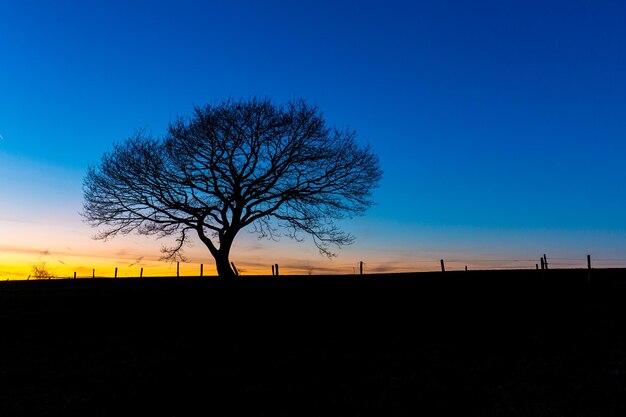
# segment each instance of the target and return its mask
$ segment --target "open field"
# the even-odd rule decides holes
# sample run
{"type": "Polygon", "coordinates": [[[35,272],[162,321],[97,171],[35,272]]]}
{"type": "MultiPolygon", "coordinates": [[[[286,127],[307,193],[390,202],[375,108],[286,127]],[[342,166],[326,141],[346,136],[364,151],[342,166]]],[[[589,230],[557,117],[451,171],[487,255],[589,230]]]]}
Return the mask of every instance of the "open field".
{"type": "Polygon", "coordinates": [[[618,416],[626,414],[626,270],[594,270],[590,284],[585,270],[553,270],[545,271],[479,271],[444,273],[319,277],[246,277],[235,283],[223,283],[214,278],[102,279],[0,282],[0,416],[43,415],[47,416],[162,415],[213,415],[279,416],[328,415],[441,415],[447,413],[460,416],[618,416]]]}

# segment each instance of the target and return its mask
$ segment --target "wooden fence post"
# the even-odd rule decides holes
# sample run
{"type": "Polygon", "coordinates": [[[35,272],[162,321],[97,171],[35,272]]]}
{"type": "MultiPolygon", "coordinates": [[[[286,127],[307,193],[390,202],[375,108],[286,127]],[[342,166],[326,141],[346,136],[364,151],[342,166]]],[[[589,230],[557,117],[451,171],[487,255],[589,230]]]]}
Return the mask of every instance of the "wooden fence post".
{"type": "Polygon", "coordinates": [[[272,276],[275,276],[275,264],[272,264],[272,276]]]}
{"type": "Polygon", "coordinates": [[[441,272],[445,272],[445,268],[444,261],[443,259],[440,260],[441,268],[441,272]]]}
{"type": "Polygon", "coordinates": [[[275,268],[276,276],[279,276],[279,265],[277,264],[275,264],[275,268]]]}
{"type": "Polygon", "coordinates": [[[544,254],[543,256],[545,268],[547,271],[548,267],[548,264],[546,255],[544,254]]]}
{"type": "Polygon", "coordinates": [[[180,262],[177,262],[177,270],[176,274],[177,278],[180,277],[180,262]]]}
{"type": "Polygon", "coordinates": [[[95,278],[95,269],[92,269],[92,278],[95,278]]]}
{"type": "Polygon", "coordinates": [[[542,257],[540,258],[541,270],[544,270],[545,269],[544,258],[542,257]]]}
{"type": "Polygon", "coordinates": [[[142,267],[141,266],[140,273],[140,278],[144,277],[143,276],[143,272],[144,268],[142,267]]]}
{"type": "Polygon", "coordinates": [[[118,269],[116,266],[115,271],[114,279],[115,278],[117,278],[118,273],[118,269]]]}
{"type": "Polygon", "coordinates": [[[203,277],[203,264],[200,264],[200,277],[203,277]]]}
{"type": "Polygon", "coordinates": [[[591,266],[591,259],[590,255],[587,255],[587,259],[588,273],[588,282],[592,281],[591,280],[591,271],[592,267],[591,266]]]}
{"type": "Polygon", "coordinates": [[[231,265],[236,276],[239,276],[239,272],[236,267],[234,263],[234,262],[231,261],[231,265]]]}
{"type": "Polygon", "coordinates": [[[76,279],[76,272],[74,272],[73,279],[76,279]]]}
{"type": "Polygon", "coordinates": [[[363,275],[363,261],[360,261],[360,275],[363,275]]]}

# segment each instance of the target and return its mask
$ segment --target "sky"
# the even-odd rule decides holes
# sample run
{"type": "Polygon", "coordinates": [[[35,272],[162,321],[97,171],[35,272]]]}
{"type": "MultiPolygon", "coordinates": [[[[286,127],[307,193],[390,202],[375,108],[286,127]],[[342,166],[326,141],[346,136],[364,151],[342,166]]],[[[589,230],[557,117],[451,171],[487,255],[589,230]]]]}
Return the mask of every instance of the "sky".
{"type": "MultiPolygon", "coordinates": [[[[192,112],[194,106],[235,98],[268,97],[280,104],[298,97],[318,106],[330,125],[357,130],[359,143],[368,144],[379,155],[384,176],[374,195],[375,205],[362,217],[342,222],[343,228],[356,236],[356,244],[338,250],[338,257],[330,260],[320,256],[312,242],[264,241],[245,231],[237,238],[231,258],[244,273],[269,273],[271,263],[279,263],[284,273],[351,273],[364,260],[366,272],[435,270],[445,258],[450,269],[534,267],[543,253],[554,266],[584,266],[589,253],[597,266],[626,266],[626,140],[626,3],[622,1],[319,1],[25,1],[0,3],[0,279],[25,279],[34,265],[45,263],[57,276],[110,275],[117,266],[120,276],[135,276],[143,266],[147,275],[172,274],[176,266],[159,260],[161,241],[141,236],[119,237],[106,242],[93,240],[96,231],[82,222],[82,181],[88,166],[97,164],[104,152],[142,128],[161,136],[170,121],[192,112]]],[[[214,273],[211,256],[199,242],[187,250],[189,261],[181,266],[182,274],[197,274],[201,262],[214,273]]]]}

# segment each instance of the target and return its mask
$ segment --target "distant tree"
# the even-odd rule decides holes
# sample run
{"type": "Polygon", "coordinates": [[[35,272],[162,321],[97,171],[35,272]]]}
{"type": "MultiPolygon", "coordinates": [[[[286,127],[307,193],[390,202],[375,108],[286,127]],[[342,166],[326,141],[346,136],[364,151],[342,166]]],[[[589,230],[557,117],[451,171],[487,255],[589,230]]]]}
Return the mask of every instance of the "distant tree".
{"type": "Polygon", "coordinates": [[[105,228],[95,238],[107,239],[119,234],[136,233],[161,237],[176,235],[176,245],[162,249],[165,259],[173,260],[183,258],[182,251],[191,234],[196,234],[214,257],[219,277],[231,277],[235,275],[228,258],[237,232],[248,226],[261,237],[276,238],[280,229],[289,237],[301,240],[301,232],[310,236],[322,255],[333,256],[331,245],[339,247],[353,242],[353,237],[339,229],[334,220],[361,214],[372,204],[371,191],[378,183],[382,174],[377,157],[370,148],[357,144],[354,131],[329,128],[318,108],[298,99],[279,107],[267,99],[251,99],[197,107],[192,117],[179,119],[171,123],[165,136],[159,140],[142,131],[105,154],[99,164],[89,169],[84,180],[84,218],[92,226],[105,228]]]}
{"type": "Polygon", "coordinates": [[[32,266],[31,270],[32,270],[31,276],[36,279],[49,279],[53,277],[54,277],[53,272],[49,271],[45,263],[41,263],[43,264],[32,266]]]}

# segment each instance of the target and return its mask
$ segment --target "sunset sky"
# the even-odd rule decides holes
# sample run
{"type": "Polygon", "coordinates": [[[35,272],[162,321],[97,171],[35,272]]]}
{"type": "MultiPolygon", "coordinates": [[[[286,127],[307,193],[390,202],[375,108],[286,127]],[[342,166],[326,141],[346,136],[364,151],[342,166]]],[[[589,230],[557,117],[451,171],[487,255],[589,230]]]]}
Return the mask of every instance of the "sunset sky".
{"type": "MultiPolygon", "coordinates": [[[[88,165],[96,164],[106,150],[142,128],[161,136],[169,121],[191,112],[194,106],[231,98],[269,97],[279,103],[299,97],[319,106],[330,125],[356,129],[360,143],[369,143],[379,156],[385,175],[373,198],[378,203],[363,217],[341,223],[357,237],[356,243],[339,251],[337,259],[323,259],[311,242],[265,241],[244,232],[237,238],[231,258],[244,273],[269,272],[271,263],[279,263],[284,273],[351,273],[362,259],[367,272],[436,270],[442,257],[451,268],[533,267],[544,252],[554,266],[581,267],[590,253],[598,266],[626,266],[626,2],[620,1],[300,1],[27,1],[0,2],[0,279],[25,279],[35,264],[45,263],[56,275],[111,275],[117,265],[121,276],[137,275],[142,266],[146,275],[175,274],[175,266],[159,260],[161,241],[139,236],[119,237],[107,242],[92,240],[95,231],[82,222],[82,181],[88,165]]],[[[202,262],[207,273],[215,273],[210,253],[198,243],[188,249],[189,263],[181,266],[182,274],[196,274],[202,262]]]]}

